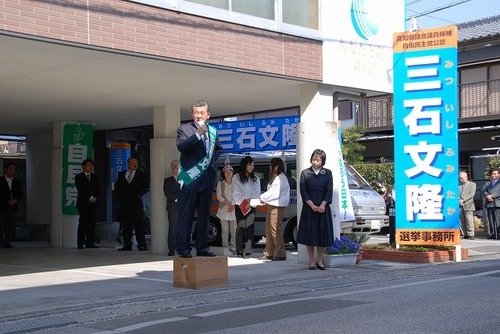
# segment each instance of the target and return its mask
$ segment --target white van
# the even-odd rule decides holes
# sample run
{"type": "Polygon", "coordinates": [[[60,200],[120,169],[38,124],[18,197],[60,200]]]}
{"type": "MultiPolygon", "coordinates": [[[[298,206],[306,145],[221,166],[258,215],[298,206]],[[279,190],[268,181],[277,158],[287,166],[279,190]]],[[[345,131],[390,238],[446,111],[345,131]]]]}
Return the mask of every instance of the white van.
{"type": "MultiPolygon", "coordinates": [[[[342,222],[341,225],[342,233],[378,233],[382,227],[389,227],[389,218],[386,214],[386,208],[384,200],[352,166],[345,164],[350,193],[356,221],[342,222]]],[[[290,192],[290,201],[283,219],[283,223],[281,229],[285,243],[291,242],[297,247],[296,237],[298,217],[297,216],[298,182],[301,173],[296,171],[296,161],[292,162],[286,162],[287,175],[289,176],[290,192]]],[[[215,193],[212,197],[211,214],[209,226],[209,244],[212,246],[221,246],[221,227],[220,222],[216,215],[218,203],[215,193]]],[[[262,193],[266,190],[267,186],[269,169],[270,157],[254,156],[250,154],[254,160],[255,167],[254,172],[260,179],[262,193]]],[[[265,234],[265,220],[267,209],[264,205],[256,208],[254,240],[256,244],[265,234]]],[[[234,156],[229,160],[236,173],[242,156],[234,156]]],[[[219,172],[224,165],[225,157],[224,155],[218,160],[219,172]]]]}

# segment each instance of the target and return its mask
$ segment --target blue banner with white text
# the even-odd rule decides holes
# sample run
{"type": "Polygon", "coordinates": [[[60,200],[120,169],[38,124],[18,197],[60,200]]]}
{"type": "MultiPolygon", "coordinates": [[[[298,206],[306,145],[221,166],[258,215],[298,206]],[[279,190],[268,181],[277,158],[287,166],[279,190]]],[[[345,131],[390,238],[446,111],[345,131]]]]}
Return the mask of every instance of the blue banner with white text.
{"type": "Polygon", "coordinates": [[[394,135],[396,210],[396,244],[406,244],[456,245],[460,243],[458,192],[458,123],[456,26],[445,27],[395,34],[394,73],[394,135]]]}

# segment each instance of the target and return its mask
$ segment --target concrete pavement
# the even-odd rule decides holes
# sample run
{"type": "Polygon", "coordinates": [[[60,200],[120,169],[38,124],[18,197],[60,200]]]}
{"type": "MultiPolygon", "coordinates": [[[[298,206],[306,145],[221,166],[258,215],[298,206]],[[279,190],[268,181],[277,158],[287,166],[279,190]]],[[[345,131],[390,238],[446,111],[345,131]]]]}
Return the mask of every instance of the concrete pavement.
{"type": "MultiPolygon", "coordinates": [[[[349,266],[310,271],[305,264],[298,264],[296,251],[289,251],[287,261],[261,261],[257,259],[262,253],[262,248],[255,248],[251,258],[247,259],[232,257],[228,259],[229,270],[227,287],[214,289],[192,290],[173,287],[173,257],[134,250],[130,252],[118,252],[112,248],[86,249],[61,249],[51,248],[45,243],[17,242],[12,249],[0,249],[0,313],[2,317],[0,324],[0,333],[10,333],[23,326],[44,326],[33,321],[20,324],[19,319],[33,319],[68,311],[86,309],[86,317],[91,317],[92,309],[113,304],[118,305],[126,302],[128,306],[135,301],[152,300],[156,297],[176,300],[176,306],[189,296],[193,298],[202,294],[207,298],[227,298],[227,292],[248,290],[250,286],[284,286],[289,282],[305,281],[304,285],[325,284],[325,279],[335,277],[336,284],[354,284],[386,270],[406,269],[423,264],[412,264],[365,260],[355,266],[349,266]]],[[[462,247],[469,249],[469,261],[500,259],[500,240],[488,240],[483,237],[473,240],[463,240],[462,247]]],[[[388,242],[387,236],[371,236],[369,243],[388,242]]],[[[65,323],[68,319],[51,317],[51,321],[61,321],[65,323]]]]}

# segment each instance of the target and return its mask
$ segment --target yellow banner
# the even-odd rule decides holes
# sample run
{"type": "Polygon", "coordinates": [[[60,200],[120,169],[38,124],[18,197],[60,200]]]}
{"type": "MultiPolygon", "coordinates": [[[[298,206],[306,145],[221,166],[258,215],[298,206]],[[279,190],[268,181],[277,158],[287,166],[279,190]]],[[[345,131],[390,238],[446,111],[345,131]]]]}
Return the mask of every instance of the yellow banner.
{"type": "Polygon", "coordinates": [[[431,229],[427,230],[423,229],[396,229],[396,243],[400,245],[432,245],[451,246],[460,244],[460,229],[431,229]]]}
{"type": "Polygon", "coordinates": [[[446,26],[432,29],[419,30],[415,32],[398,32],[393,35],[393,52],[396,53],[406,51],[414,51],[450,47],[457,47],[457,26],[446,26]]]}

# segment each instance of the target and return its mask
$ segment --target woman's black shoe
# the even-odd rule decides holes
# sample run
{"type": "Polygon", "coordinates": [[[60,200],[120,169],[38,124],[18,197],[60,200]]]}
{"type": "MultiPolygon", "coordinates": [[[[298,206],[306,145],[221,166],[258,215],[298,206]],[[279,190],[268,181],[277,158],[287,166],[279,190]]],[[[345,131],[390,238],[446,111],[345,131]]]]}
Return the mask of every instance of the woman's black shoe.
{"type": "Polygon", "coordinates": [[[316,267],[320,270],[326,270],[325,266],[320,266],[317,262],[316,267]]]}

